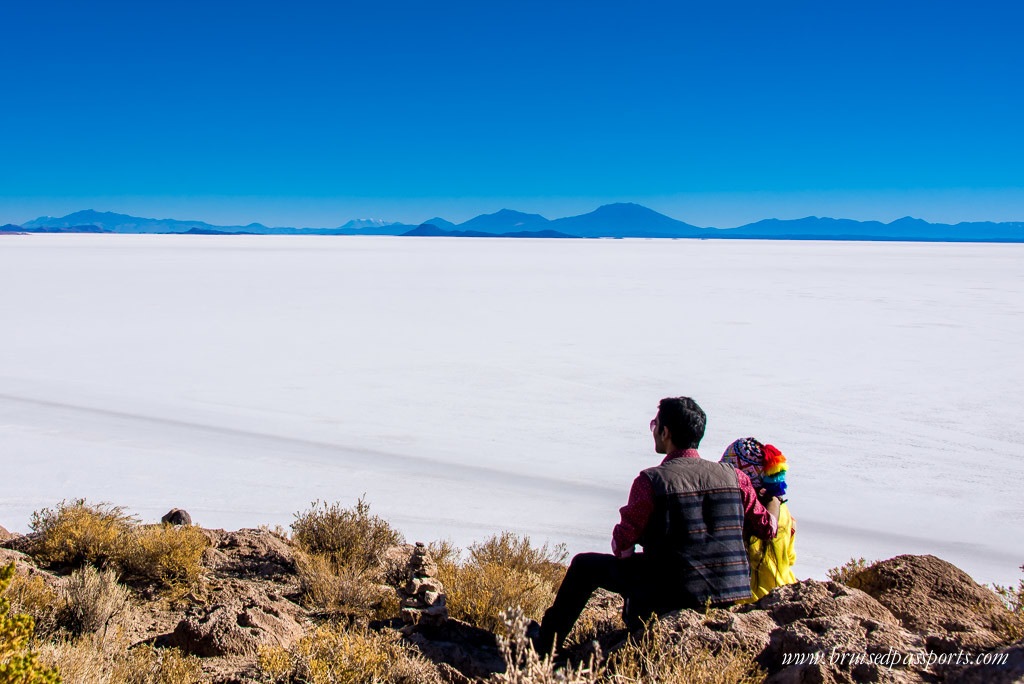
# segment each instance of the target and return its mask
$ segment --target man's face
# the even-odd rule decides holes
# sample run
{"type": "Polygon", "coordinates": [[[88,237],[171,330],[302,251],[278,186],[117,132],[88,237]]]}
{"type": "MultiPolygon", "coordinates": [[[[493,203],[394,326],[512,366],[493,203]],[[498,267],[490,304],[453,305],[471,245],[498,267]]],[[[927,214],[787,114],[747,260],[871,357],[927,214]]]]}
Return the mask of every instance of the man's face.
{"type": "Polygon", "coordinates": [[[667,450],[665,436],[667,433],[667,429],[660,425],[659,414],[652,420],[650,425],[654,440],[655,452],[659,454],[666,454],[667,450]]]}

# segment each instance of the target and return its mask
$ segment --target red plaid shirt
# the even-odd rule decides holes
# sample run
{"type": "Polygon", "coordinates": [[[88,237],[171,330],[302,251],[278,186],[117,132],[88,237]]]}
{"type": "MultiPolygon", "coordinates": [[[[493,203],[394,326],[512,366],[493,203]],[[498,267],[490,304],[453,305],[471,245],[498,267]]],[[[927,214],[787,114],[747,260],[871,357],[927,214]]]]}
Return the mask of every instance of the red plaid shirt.
{"type": "MultiPolygon", "coordinates": [[[[652,485],[650,479],[642,472],[633,482],[627,504],[620,509],[621,521],[614,527],[612,537],[612,551],[615,556],[624,557],[632,554],[654,508],[652,485]]],[[[747,475],[737,469],[738,478],[744,512],[745,532],[766,539],[773,539],[777,532],[777,521],[759,501],[751,481],[747,475]]],[[[665,456],[662,463],[677,458],[700,458],[697,449],[675,450],[665,456]]]]}

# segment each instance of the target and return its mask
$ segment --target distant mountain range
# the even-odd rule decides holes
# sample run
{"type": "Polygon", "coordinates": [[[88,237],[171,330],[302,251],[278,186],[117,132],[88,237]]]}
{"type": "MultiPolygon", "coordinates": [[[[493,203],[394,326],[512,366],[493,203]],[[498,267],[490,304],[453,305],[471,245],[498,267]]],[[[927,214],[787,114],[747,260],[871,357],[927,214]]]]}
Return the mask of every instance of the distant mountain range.
{"type": "Polygon", "coordinates": [[[355,219],[335,228],[268,227],[258,223],[241,226],[218,226],[199,221],[143,218],[109,212],[79,211],[60,218],[41,217],[20,226],[10,225],[0,227],[0,232],[99,232],[122,233],[334,235],[574,238],[658,238],[852,240],[1001,242],[1024,242],[1024,222],[962,222],[954,225],[937,223],[906,217],[888,223],[813,217],[791,220],[767,219],[735,228],[723,229],[695,226],[669,217],[635,203],[617,203],[602,206],[587,214],[550,220],[542,216],[508,209],[481,215],[457,225],[437,216],[418,225],[389,223],[380,219],[355,219]]]}

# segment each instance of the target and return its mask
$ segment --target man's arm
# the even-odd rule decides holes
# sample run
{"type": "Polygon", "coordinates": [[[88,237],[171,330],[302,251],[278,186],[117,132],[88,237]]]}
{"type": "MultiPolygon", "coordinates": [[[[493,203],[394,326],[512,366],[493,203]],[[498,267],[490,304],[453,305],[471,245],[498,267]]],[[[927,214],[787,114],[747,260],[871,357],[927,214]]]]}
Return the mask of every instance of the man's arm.
{"type": "Polygon", "coordinates": [[[613,528],[612,541],[612,551],[615,556],[623,558],[633,554],[635,545],[641,537],[653,508],[653,490],[649,479],[645,474],[641,473],[632,484],[627,504],[620,509],[621,521],[613,528]]]}
{"type": "Polygon", "coordinates": [[[777,498],[773,498],[767,510],[759,501],[750,478],[740,470],[736,469],[743,502],[745,529],[749,532],[765,540],[773,539],[777,534],[780,505],[777,498]]]}

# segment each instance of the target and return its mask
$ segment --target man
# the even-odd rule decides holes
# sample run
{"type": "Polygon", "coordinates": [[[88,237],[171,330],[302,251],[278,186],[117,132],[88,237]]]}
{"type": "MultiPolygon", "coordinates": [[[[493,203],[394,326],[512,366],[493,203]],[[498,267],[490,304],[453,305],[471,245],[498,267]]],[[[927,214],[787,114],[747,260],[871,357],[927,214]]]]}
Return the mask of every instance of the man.
{"type": "Polygon", "coordinates": [[[586,553],[574,556],[551,608],[545,612],[539,635],[538,651],[543,656],[560,647],[595,589],[602,587],[625,597],[627,625],[632,629],[652,615],[685,608],[702,608],[708,605],[725,606],[750,596],[750,582],[744,531],[768,540],[776,535],[779,504],[774,498],[767,509],[759,501],[748,476],[729,465],[700,459],[697,449],[705,431],[706,415],[693,398],[664,398],[651,425],[656,453],[667,455],[660,465],[642,471],[632,485],[627,505],[620,509],[621,519],[612,534],[612,554],[586,553]],[[643,546],[644,553],[635,553],[636,544],[643,546]]]}

